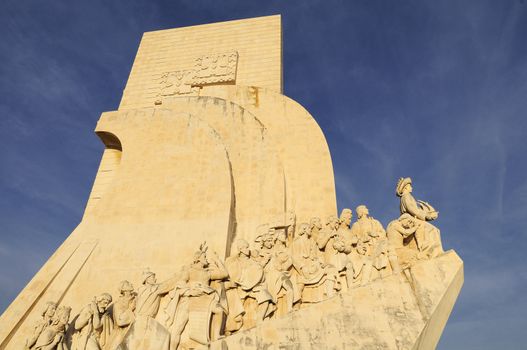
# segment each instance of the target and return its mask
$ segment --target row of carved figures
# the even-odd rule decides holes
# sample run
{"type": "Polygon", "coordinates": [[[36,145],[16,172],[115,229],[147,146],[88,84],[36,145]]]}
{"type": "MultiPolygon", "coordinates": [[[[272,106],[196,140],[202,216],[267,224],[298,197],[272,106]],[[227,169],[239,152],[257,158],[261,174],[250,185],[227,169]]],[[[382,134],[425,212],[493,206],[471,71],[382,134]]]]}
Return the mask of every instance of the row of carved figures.
{"type": "Polygon", "coordinates": [[[410,277],[408,270],[416,260],[433,258],[443,253],[439,230],[428,222],[437,218],[438,214],[429,203],[414,200],[410,178],[401,178],[395,190],[400,199],[401,216],[388,224],[386,231],[379,221],[371,217],[365,204],[356,208],[357,220],[352,224],[352,209],[343,209],[339,218],[330,215],[323,224],[315,216],[310,222],[284,229],[265,226],[251,246],[247,241],[241,239],[234,242],[234,253],[223,261],[203,243],[194,255],[193,261],[168,280],[158,283],[154,272],[144,271],[140,287],[136,290],[130,282],[122,281],[119,286],[119,295],[115,302],[110,294],[104,293],[96,297],[69,323],[71,308],[48,303],[26,344],[26,349],[49,350],[102,350],[141,349],[165,350],[190,349],[308,305],[322,301],[338,293],[402,271],[410,277]],[[166,299],[160,308],[162,297],[166,299]]]}

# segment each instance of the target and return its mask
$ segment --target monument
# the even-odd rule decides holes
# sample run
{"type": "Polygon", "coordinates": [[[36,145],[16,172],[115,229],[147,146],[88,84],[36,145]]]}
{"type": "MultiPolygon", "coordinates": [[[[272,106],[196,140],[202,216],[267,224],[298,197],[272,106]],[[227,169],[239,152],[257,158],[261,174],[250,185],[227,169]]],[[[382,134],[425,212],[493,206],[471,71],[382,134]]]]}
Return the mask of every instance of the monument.
{"type": "Polygon", "coordinates": [[[354,211],[345,208],[338,218],[331,156],[323,134],[313,117],[299,104],[282,94],[282,39],[280,15],[144,33],[118,110],[102,113],[95,130],[105,147],[82,221],[0,317],[0,349],[78,350],[275,349],[434,349],[463,283],[463,263],[454,251],[443,251],[439,229],[431,223],[439,214],[429,203],[414,199],[411,178],[402,178],[394,185],[402,213],[385,227],[372,217],[363,203],[354,211]]]}

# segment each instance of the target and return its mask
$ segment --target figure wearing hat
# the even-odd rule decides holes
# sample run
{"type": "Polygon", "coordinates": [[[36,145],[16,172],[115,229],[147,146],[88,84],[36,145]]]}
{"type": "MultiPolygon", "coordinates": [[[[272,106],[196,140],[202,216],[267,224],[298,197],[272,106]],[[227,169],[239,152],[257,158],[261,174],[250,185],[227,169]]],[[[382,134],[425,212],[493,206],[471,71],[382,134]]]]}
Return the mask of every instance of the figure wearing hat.
{"type": "Polygon", "coordinates": [[[159,309],[161,297],[168,293],[170,291],[174,289],[178,278],[174,277],[162,283],[157,283],[156,274],[148,269],[146,269],[142,275],[142,285],[138,290],[137,296],[136,311],[136,316],[148,316],[155,319],[159,309]]]}
{"type": "Polygon", "coordinates": [[[400,178],[396,187],[396,193],[400,198],[400,209],[401,215],[408,214],[415,218],[418,227],[415,233],[415,238],[418,246],[418,250],[426,257],[431,258],[439,255],[444,252],[442,246],[439,229],[428,222],[437,219],[439,213],[428,203],[414,198],[412,194],[412,179],[408,177],[406,178],[400,178]]]}
{"type": "Polygon", "coordinates": [[[112,319],[114,320],[114,327],[109,336],[105,349],[109,350],[113,350],[117,349],[135,319],[134,311],[136,304],[136,294],[133,286],[129,281],[125,280],[119,283],[118,292],[119,290],[119,296],[111,308],[112,319]]]}
{"type": "Polygon", "coordinates": [[[156,276],[154,272],[147,269],[142,273],[142,286],[138,288],[135,305],[135,320],[131,325],[129,330],[125,335],[122,343],[119,348],[130,349],[153,350],[169,350],[170,342],[170,334],[155,318],[159,310],[160,302],[162,297],[175,288],[179,276],[177,274],[168,280],[161,283],[157,283],[156,276]]]}
{"type": "Polygon", "coordinates": [[[400,213],[402,214],[407,213],[418,219],[425,221],[431,221],[437,219],[438,213],[430,204],[424,201],[418,200],[415,199],[412,194],[413,187],[411,178],[407,177],[408,178],[400,178],[397,184],[396,190],[396,194],[400,197],[400,213]]]}

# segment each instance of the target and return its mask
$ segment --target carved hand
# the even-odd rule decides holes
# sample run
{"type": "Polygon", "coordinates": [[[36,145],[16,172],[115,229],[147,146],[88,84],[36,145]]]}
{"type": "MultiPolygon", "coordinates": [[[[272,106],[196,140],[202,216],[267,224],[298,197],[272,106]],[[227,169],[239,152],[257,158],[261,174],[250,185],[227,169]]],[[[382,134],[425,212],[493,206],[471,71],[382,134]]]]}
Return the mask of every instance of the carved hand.
{"type": "Polygon", "coordinates": [[[92,302],[90,304],[90,310],[92,314],[98,314],[99,312],[96,300],[96,298],[94,298],[92,302]]]}

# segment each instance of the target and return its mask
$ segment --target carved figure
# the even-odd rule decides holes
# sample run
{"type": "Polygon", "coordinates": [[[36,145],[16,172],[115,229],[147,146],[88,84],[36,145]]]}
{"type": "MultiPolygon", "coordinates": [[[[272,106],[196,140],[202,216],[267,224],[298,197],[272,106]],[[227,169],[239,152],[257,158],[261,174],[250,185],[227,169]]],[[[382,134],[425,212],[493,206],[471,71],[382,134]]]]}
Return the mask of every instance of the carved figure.
{"type": "Polygon", "coordinates": [[[368,253],[369,248],[367,244],[359,241],[355,249],[351,252],[350,257],[352,263],[353,269],[353,276],[352,285],[364,285],[368,283],[371,279],[372,265],[372,260],[368,253]]]}
{"type": "Polygon", "coordinates": [[[357,243],[357,238],[352,235],[350,225],[351,227],[352,216],[353,218],[352,210],[348,208],[344,208],[341,212],[341,214],[339,218],[339,223],[338,232],[340,236],[347,240],[349,244],[356,245],[357,243]]]}
{"type": "Polygon", "coordinates": [[[255,243],[259,245],[256,250],[255,248],[253,254],[255,260],[259,262],[261,266],[265,269],[272,257],[273,253],[273,249],[275,242],[275,228],[269,227],[266,225],[261,226],[267,231],[261,234],[255,239],[255,243]]]}
{"type": "Polygon", "coordinates": [[[418,253],[417,244],[415,238],[415,233],[418,227],[417,220],[410,215],[406,213],[401,215],[398,219],[394,220],[387,225],[387,235],[391,249],[395,252],[397,260],[392,255],[390,261],[390,262],[395,273],[396,272],[408,268],[418,259],[418,253]]]}
{"type": "Polygon", "coordinates": [[[317,241],[319,236],[319,233],[322,229],[322,225],[321,220],[319,217],[312,217],[310,221],[310,226],[311,236],[313,240],[317,241]]]}
{"type": "Polygon", "coordinates": [[[33,331],[30,337],[26,341],[26,349],[34,349],[34,345],[35,345],[38,338],[45,328],[49,326],[51,323],[57,307],[56,303],[48,301],[45,305],[41,313],[42,318],[35,323],[33,327],[33,331]]]}
{"type": "Polygon", "coordinates": [[[399,196],[401,200],[400,203],[400,210],[401,214],[408,213],[413,216],[423,221],[431,221],[437,219],[438,213],[430,204],[424,201],[419,200],[415,200],[412,194],[413,189],[412,184],[412,179],[408,177],[406,178],[400,178],[397,184],[396,191],[397,196],[399,196]]]}
{"type": "Polygon", "coordinates": [[[155,320],[156,315],[158,314],[161,298],[175,288],[178,278],[177,274],[165,281],[157,284],[155,273],[148,270],[143,271],[142,285],[138,290],[136,300],[135,321],[125,335],[123,341],[120,346],[119,350],[135,349],[148,350],[168,350],[170,345],[170,334],[165,327],[155,320]]]}
{"type": "Polygon", "coordinates": [[[390,264],[390,255],[393,255],[388,241],[385,237],[376,241],[374,247],[372,254],[372,264],[373,266],[371,280],[374,280],[378,278],[383,278],[387,276],[392,272],[392,268],[390,264]]]}
{"type": "Polygon", "coordinates": [[[176,350],[180,343],[181,336],[186,327],[190,322],[190,327],[189,338],[201,344],[205,344],[209,342],[211,338],[211,320],[213,314],[220,315],[226,312],[226,303],[222,299],[219,292],[210,285],[212,281],[223,280],[228,277],[228,272],[216,253],[212,253],[210,260],[207,255],[207,247],[205,242],[195,254],[192,264],[183,268],[182,276],[176,287],[169,295],[171,298],[165,310],[167,317],[166,324],[171,333],[170,350],[176,350]]]}
{"type": "Polygon", "coordinates": [[[407,213],[414,217],[420,221],[415,234],[419,251],[424,253],[428,258],[436,257],[444,252],[442,246],[439,229],[428,222],[437,219],[439,213],[427,202],[415,199],[412,194],[413,189],[411,178],[407,177],[408,178],[400,178],[397,184],[396,193],[400,198],[400,210],[401,214],[407,213]]]}
{"type": "Polygon", "coordinates": [[[352,236],[357,237],[358,241],[361,242],[366,243],[368,247],[368,252],[370,255],[373,254],[373,250],[376,242],[380,239],[386,239],[386,233],[382,225],[379,221],[375,219],[370,216],[368,208],[364,205],[359,205],[356,209],[357,217],[357,221],[353,224],[351,228],[351,232],[352,236]]]}
{"type": "Polygon", "coordinates": [[[379,277],[387,276],[391,271],[388,258],[389,252],[389,247],[384,228],[380,222],[369,215],[369,209],[364,205],[359,205],[356,209],[358,218],[351,228],[352,236],[357,237],[358,241],[363,243],[367,248],[367,254],[371,259],[371,263],[373,268],[369,280],[373,280],[379,277]]]}
{"type": "Polygon", "coordinates": [[[160,302],[162,296],[165,295],[175,287],[177,280],[175,276],[161,283],[157,283],[156,274],[148,270],[143,272],[143,285],[138,290],[137,296],[136,311],[136,316],[149,316],[147,317],[155,318],[159,310],[160,302]]]}
{"type": "Polygon", "coordinates": [[[93,301],[82,309],[74,321],[73,326],[74,332],[72,338],[72,350],[100,350],[105,343],[105,334],[113,327],[112,320],[106,312],[107,308],[112,301],[111,295],[107,293],[103,293],[93,299],[93,301]],[[98,343],[102,334],[102,344],[98,343]]]}
{"type": "Polygon", "coordinates": [[[243,315],[249,312],[245,308],[244,303],[249,297],[257,301],[256,320],[259,323],[269,316],[274,310],[273,298],[267,289],[265,282],[264,268],[252,257],[248,242],[242,239],[235,242],[236,251],[236,255],[231,256],[226,259],[225,263],[230,279],[226,284],[229,309],[226,330],[230,332],[240,329],[243,325],[243,315]]]}
{"type": "Polygon", "coordinates": [[[70,307],[62,306],[56,310],[49,326],[45,327],[39,335],[32,349],[39,350],[68,350],[65,339],[66,327],[68,325],[71,309],[70,307]]]}
{"type": "Polygon", "coordinates": [[[120,283],[118,288],[120,296],[112,306],[111,311],[114,327],[111,332],[109,339],[103,349],[111,350],[115,350],[123,340],[126,333],[135,319],[134,311],[136,306],[136,294],[133,286],[129,281],[125,280],[120,283]]]}
{"type": "Polygon", "coordinates": [[[311,303],[321,301],[334,295],[337,278],[337,272],[334,267],[326,265],[319,257],[319,250],[317,244],[311,237],[311,232],[307,223],[302,223],[299,227],[298,237],[294,241],[292,247],[293,264],[298,275],[297,279],[298,287],[302,296],[301,303],[311,303]]]}
{"type": "MultiPolygon", "coordinates": [[[[347,274],[347,271],[352,271],[353,267],[347,255],[351,252],[351,244],[346,239],[345,235],[346,231],[344,230],[339,230],[340,224],[340,220],[335,216],[331,216],[327,218],[325,229],[320,232],[317,244],[319,248],[323,253],[325,263],[335,268],[338,275],[337,283],[334,287],[339,291],[342,287],[341,277],[346,279],[347,286],[351,288],[352,280],[352,273],[347,274]]],[[[344,211],[343,222],[348,225],[351,221],[351,212],[344,211]]]]}
{"type": "MultiPolygon", "coordinates": [[[[209,259],[205,241],[195,254],[192,262],[166,281],[157,284],[156,274],[148,270],[143,273],[142,285],[136,294],[131,283],[125,280],[119,284],[119,299],[113,304],[111,295],[103,293],[82,309],[70,326],[72,350],[176,350],[182,348],[193,348],[250,326],[274,315],[284,315],[303,303],[315,303],[331,297],[344,286],[344,279],[348,289],[356,285],[363,285],[377,278],[403,271],[411,281],[409,269],[416,260],[436,257],[443,252],[439,230],[428,222],[437,218],[438,214],[430,204],[413,199],[411,178],[400,178],[396,191],[401,200],[401,216],[388,224],[386,232],[381,223],[370,216],[366,205],[357,206],[357,221],[351,225],[353,215],[350,208],[343,209],[339,218],[330,215],[323,228],[319,217],[313,217],[309,224],[303,223],[299,225],[296,239],[291,242],[291,236],[296,233],[296,217],[293,211],[287,212],[285,223],[280,221],[280,226],[259,225],[256,241],[257,247],[252,250],[243,238],[235,242],[235,255],[227,258],[224,264],[214,252],[209,259]],[[166,328],[156,321],[162,297],[168,294],[170,298],[165,308],[166,328]]],[[[71,309],[48,302],[25,345],[25,350],[68,350],[65,335],[71,309]]]]}
{"type": "Polygon", "coordinates": [[[268,289],[273,298],[273,302],[277,305],[277,316],[280,316],[293,310],[293,304],[300,299],[300,294],[293,281],[291,271],[293,267],[293,259],[287,247],[287,236],[285,231],[281,230],[277,232],[273,230],[269,235],[272,240],[273,246],[267,243],[266,247],[271,246],[271,255],[270,260],[264,268],[268,289]],[[285,299],[285,308],[281,307],[280,298],[285,299]]]}

